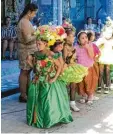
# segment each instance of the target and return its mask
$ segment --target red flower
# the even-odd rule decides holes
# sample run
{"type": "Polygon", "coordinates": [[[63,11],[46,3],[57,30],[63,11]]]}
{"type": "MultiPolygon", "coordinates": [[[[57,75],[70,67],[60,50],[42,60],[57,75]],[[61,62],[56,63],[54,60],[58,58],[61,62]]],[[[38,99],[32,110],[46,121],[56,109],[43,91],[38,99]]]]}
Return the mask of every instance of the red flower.
{"type": "Polygon", "coordinates": [[[43,60],[41,61],[40,62],[42,67],[45,67],[47,63],[47,62],[43,60]]]}
{"type": "Polygon", "coordinates": [[[57,30],[59,36],[60,34],[60,36],[65,33],[65,31],[63,27],[59,27],[57,30]]]}
{"type": "Polygon", "coordinates": [[[41,34],[44,34],[45,30],[43,29],[41,29],[41,34]]]}

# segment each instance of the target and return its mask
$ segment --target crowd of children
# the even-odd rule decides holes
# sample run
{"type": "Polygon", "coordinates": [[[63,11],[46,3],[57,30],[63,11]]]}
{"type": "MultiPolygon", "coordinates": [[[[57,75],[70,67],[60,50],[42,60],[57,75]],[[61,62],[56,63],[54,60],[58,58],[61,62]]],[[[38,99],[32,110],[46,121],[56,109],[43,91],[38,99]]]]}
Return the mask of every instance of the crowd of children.
{"type": "MultiPolygon", "coordinates": [[[[70,108],[76,112],[80,110],[76,105],[75,101],[75,97],[76,92],[81,96],[80,103],[93,104],[93,100],[98,100],[99,98],[95,96],[95,91],[100,92],[102,88],[102,80],[104,76],[106,80],[105,83],[104,93],[109,93],[110,89],[110,65],[113,65],[113,59],[107,60],[103,64],[101,61],[103,54],[103,48],[99,48],[98,41],[94,42],[95,38],[94,32],[90,31],[80,31],[77,35],[78,41],[76,45],[73,45],[74,41],[75,33],[71,27],[65,28],[65,30],[60,26],[40,26],[36,32],[37,40],[37,45],[38,51],[33,54],[28,56],[27,63],[32,67],[34,72],[34,76],[28,90],[27,107],[27,120],[28,124],[41,128],[48,128],[58,123],[68,123],[73,120],[71,115],[70,108]],[[103,75],[104,71],[104,65],[105,67],[105,71],[108,75],[103,75]],[[70,102],[69,104],[68,96],[69,96],[70,102]],[[68,93],[69,90],[69,95],[68,93]]],[[[109,47],[110,47],[109,51],[112,57],[113,52],[112,41],[112,36],[109,35],[110,38],[106,37],[101,41],[107,40],[103,43],[108,43],[109,47]]],[[[105,49],[104,53],[107,50],[105,49]]]]}
{"type": "Polygon", "coordinates": [[[71,109],[76,112],[80,110],[75,103],[76,91],[81,97],[79,101],[81,104],[85,103],[89,105],[93,104],[94,100],[100,99],[94,95],[96,90],[100,93],[102,88],[102,82],[104,77],[105,81],[104,93],[109,93],[110,89],[110,85],[113,79],[112,75],[113,65],[113,22],[109,19],[106,23],[107,26],[103,27],[102,36],[99,40],[95,41],[95,36],[94,32],[90,31],[80,31],[77,35],[77,42],[78,43],[74,44],[75,32],[73,27],[69,24],[64,25],[64,29],[62,26],[55,26],[43,25],[38,27],[35,32],[30,22],[30,19],[33,18],[36,13],[37,7],[32,4],[26,7],[23,13],[19,22],[18,29],[20,30],[18,34],[20,41],[20,47],[21,47],[19,56],[21,73],[21,78],[20,85],[21,93],[20,97],[21,103],[24,97],[24,103],[27,99],[27,124],[33,126],[40,128],[49,128],[58,123],[69,123],[73,121],[71,109]],[[33,71],[33,76],[28,86],[29,75],[31,70],[33,71]],[[27,84],[28,85],[27,94],[25,89],[27,84]],[[31,29],[27,29],[27,22],[31,29]],[[25,37],[23,38],[22,33],[25,37]]]}

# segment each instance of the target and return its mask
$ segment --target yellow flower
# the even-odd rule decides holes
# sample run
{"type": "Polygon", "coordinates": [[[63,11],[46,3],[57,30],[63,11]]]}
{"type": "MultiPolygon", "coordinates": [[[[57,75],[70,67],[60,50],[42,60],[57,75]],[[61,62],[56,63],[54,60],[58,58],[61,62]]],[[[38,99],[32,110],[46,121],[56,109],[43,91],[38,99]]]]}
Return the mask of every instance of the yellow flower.
{"type": "Polygon", "coordinates": [[[56,38],[56,40],[62,40],[61,36],[57,35],[56,38]]]}
{"type": "Polygon", "coordinates": [[[52,35],[48,38],[48,46],[50,46],[54,45],[54,44],[56,41],[55,37],[52,35]]]}
{"type": "Polygon", "coordinates": [[[44,60],[47,62],[50,60],[47,58],[44,60]]]}
{"type": "Polygon", "coordinates": [[[52,61],[48,58],[45,59],[46,62],[50,61],[52,61]]]}

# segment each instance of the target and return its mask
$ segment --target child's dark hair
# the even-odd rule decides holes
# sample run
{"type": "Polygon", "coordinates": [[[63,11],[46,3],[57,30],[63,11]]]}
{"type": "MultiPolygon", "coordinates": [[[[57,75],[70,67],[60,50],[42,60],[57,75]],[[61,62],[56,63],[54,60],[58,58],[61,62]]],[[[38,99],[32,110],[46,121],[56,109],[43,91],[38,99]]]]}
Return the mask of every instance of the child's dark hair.
{"type": "Polygon", "coordinates": [[[19,18],[19,22],[29,11],[33,12],[31,11],[36,11],[38,8],[38,6],[33,3],[30,3],[26,5],[22,13],[19,18]]]}
{"type": "Polygon", "coordinates": [[[90,18],[93,22],[93,18],[91,17],[87,17],[87,23],[88,25],[88,21],[90,18]]]}
{"type": "Polygon", "coordinates": [[[87,34],[89,42],[91,38],[94,34],[94,32],[92,31],[88,31],[87,34]]]}
{"type": "Polygon", "coordinates": [[[9,17],[10,20],[12,18],[10,16],[6,16],[4,20],[4,24],[6,25],[6,21],[9,17]]]}
{"type": "Polygon", "coordinates": [[[78,41],[80,38],[81,34],[83,34],[83,33],[87,35],[88,34],[84,31],[80,31],[77,35],[78,41]]]}
{"type": "Polygon", "coordinates": [[[53,51],[54,51],[55,48],[59,45],[63,43],[62,41],[58,40],[53,44],[55,45],[50,46],[50,50],[53,51]]]}
{"type": "Polygon", "coordinates": [[[48,43],[48,41],[44,39],[41,39],[41,41],[48,43]]]}
{"type": "MultiPolygon", "coordinates": [[[[77,39],[79,40],[81,35],[84,34],[88,35],[87,34],[86,32],[82,30],[83,31],[80,31],[77,35],[77,39]]],[[[79,41],[76,42],[80,45],[79,41]]]]}
{"type": "Polygon", "coordinates": [[[87,21],[90,19],[92,19],[92,17],[87,17],[87,21]]]}
{"type": "Polygon", "coordinates": [[[65,31],[67,35],[68,36],[73,33],[75,33],[72,28],[65,28],[65,31]]]}
{"type": "Polygon", "coordinates": [[[97,19],[97,27],[100,26],[100,29],[102,29],[103,25],[102,27],[102,23],[99,25],[98,22],[98,21],[102,19],[98,18],[97,19]]]}
{"type": "Polygon", "coordinates": [[[41,38],[36,40],[38,41],[42,41],[47,43],[49,42],[45,39],[41,38]]]}
{"type": "Polygon", "coordinates": [[[65,18],[64,16],[62,19],[63,21],[67,19],[65,18]]]}

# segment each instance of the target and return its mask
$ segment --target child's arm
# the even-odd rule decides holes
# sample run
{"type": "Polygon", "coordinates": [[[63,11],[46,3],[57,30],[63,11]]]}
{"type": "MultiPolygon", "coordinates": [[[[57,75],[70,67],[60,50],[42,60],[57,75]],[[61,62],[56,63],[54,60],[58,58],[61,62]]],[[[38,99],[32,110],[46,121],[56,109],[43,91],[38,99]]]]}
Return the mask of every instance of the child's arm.
{"type": "Polygon", "coordinates": [[[93,59],[94,57],[94,50],[92,45],[90,44],[86,44],[85,47],[87,51],[90,58],[93,59]]]}
{"type": "Polygon", "coordinates": [[[95,61],[98,61],[101,55],[101,53],[98,47],[97,48],[98,52],[95,57],[95,61]]]}
{"type": "Polygon", "coordinates": [[[31,67],[33,68],[33,59],[32,55],[28,55],[27,58],[27,62],[30,66],[31,67]]]}
{"type": "Polygon", "coordinates": [[[94,60],[97,61],[98,61],[101,55],[101,53],[97,54],[99,55],[96,55],[94,60]]]}
{"type": "Polygon", "coordinates": [[[64,62],[62,56],[60,56],[59,59],[62,69],[63,68],[64,62]]]}
{"type": "Polygon", "coordinates": [[[56,70],[56,74],[54,78],[50,79],[49,82],[51,83],[55,81],[56,81],[56,80],[60,74],[61,70],[61,66],[59,60],[57,59],[54,60],[55,65],[57,68],[56,70]]]}
{"type": "Polygon", "coordinates": [[[61,55],[59,58],[59,61],[61,65],[61,73],[63,73],[64,69],[68,68],[67,67],[67,65],[64,61],[61,55]]]}
{"type": "Polygon", "coordinates": [[[96,42],[96,47],[97,45],[99,49],[103,46],[105,42],[104,38],[99,38],[96,42]]]}
{"type": "Polygon", "coordinates": [[[64,62],[66,62],[66,58],[68,55],[67,47],[65,45],[63,51],[63,56],[64,62]]]}

